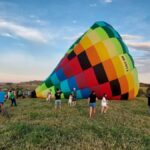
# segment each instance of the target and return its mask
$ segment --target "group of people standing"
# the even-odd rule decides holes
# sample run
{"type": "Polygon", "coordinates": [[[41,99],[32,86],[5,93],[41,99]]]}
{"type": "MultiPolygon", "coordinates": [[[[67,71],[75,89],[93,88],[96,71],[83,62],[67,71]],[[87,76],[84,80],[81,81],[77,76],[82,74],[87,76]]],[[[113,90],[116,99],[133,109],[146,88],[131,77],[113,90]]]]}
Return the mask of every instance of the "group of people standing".
{"type": "MultiPolygon", "coordinates": [[[[92,91],[88,99],[89,107],[89,117],[91,118],[95,115],[96,111],[96,103],[98,100],[98,99],[95,92],[93,91],[92,91]]],[[[101,102],[101,114],[105,113],[104,114],[107,112],[108,108],[108,103],[107,96],[104,92],[101,102]]]]}
{"type": "MultiPolygon", "coordinates": [[[[61,108],[61,97],[62,91],[60,89],[56,89],[55,96],[55,106],[56,110],[57,108],[61,108]]],[[[73,88],[73,90],[71,94],[69,96],[68,105],[71,106],[75,106],[76,104],[76,88],[73,88]]],[[[50,90],[47,95],[46,101],[50,102],[53,97],[51,90],[50,90]]]]}
{"type": "Polygon", "coordinates": [[[4,113],[4,100],[11,100],[11,108],[13,106],[17,106],[16,99],[16,91],[8,91],[7,94],[3,91],[0,89],[0,112],[4,113]]]}
{"type": "MultiPolygon", "coordinates": [[[[95,92],[93,90],[89,96],[88,100],[89,108],[89,116],[90,118],[94,116],[96,112],[96,103],[98,99],[95,92]]],[[[101,102],[101,111],[102,115],[103,113],[105,114],[107,112],[108,108],[108,103],[107,96],[104,92],[101,102]]],[[[62,94],[61,90],[57,89],[56,90],[54,97],[55,95],[55,108],[57,109],[59,108],[60,110],[61,106],[61,92],[62,94]]],[[[68,106],[75,106],[76,104],[76,88],[73,88],[73,90],[69,96],[68,102],[68,106]]],[[[53,97],[51,90],[50,90],[47,95],[46,101],[47,100],[49,103],[53,97]]]]}

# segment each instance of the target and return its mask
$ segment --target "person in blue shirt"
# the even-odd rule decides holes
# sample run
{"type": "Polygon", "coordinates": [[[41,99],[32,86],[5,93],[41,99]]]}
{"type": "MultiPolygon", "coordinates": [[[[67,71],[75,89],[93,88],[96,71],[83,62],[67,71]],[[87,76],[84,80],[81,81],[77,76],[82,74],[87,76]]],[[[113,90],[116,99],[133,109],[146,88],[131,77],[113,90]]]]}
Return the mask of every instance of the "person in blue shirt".
{"type": "Polygon", "coordinates": [[[0,112],[4,112],[4,102],[5,96],[5,92],[3,92],[0,88],[0,112]]]}

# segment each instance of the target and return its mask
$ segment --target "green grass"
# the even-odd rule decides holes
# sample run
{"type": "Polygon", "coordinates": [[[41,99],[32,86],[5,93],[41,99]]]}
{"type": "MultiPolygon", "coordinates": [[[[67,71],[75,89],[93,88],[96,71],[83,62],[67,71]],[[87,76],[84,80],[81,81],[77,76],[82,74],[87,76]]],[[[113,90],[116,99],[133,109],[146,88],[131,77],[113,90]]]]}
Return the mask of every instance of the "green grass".
{"type": "Polygon", "coordinates": [[[150,150],[150,117],[147,112],[147,102],[145,98],[138,98],[133,101],[111,101],[109,104],[110,108],[107,114],[103,115],[100,114],[100,106],[98,102],[97,108],[97,112],[95,118],[91,119],[88,118],[88,109],[87,102],[84,100],[78,102],[76,107],[71,108],[67,106],[66,99],[62,105],[62,109],[56,111],[54,108],[54,100],[52,103],[48,103],[44,100],[32,99],[17,100],[18,106],[11,110],[10,106],[10,101],[5,102],[5,106],[10,116],[4,116],[0,115],[0,150],[24,150],[28,149],[32,150],[43,149],[52,150],[77,150],[75,149],[82,150],[110,150],[108,149],[115,150],[125,149],[128,150],[150,150]]]}

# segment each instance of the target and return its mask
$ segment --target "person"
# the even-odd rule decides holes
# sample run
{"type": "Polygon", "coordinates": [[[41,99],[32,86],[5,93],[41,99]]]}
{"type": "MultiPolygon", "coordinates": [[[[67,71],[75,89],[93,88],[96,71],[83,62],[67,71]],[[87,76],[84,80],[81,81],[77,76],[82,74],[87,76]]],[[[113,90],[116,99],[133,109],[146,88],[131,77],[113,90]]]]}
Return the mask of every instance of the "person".
{"type": "Polygon", "coordinates": [[[22,91],[22,99],[26,98],[26,96],[25,91],[22,91]]]}
{"type": "Polygon", "coordinates": [[[17,100],[19,96],[18,95],[18,89],[16,89],[16,98],[17,100]]]}
{"type": "Polygon", "coordinates": [[[50,90],[47,95],[46,101],[47,100],[49,103],[51,101],[52,95],[51,90],[50,90]]]}
{"type": "Polygon", "coordinates": [[[147,102],[148,108],[148,112],[150,115],[150,88],[148,88],[147,91],[147,96],[148,104],[147,102]]]}
{"type": "Polygon", "coordinates": [[[4,102],[0,102],[0,113],[4,113],[4,102]]]}
{"type": "Polygon", "coordinates": [[[31,98],[31,91],[29,89],[27,94],[29,99],[30,96],[31,98]]]}
{"type": "Polygon", "coordinates": [[[89,106],[89,116],[91,119],[93,115],[94,116],[96,112],[96,100],[98,99],[95,92],[93,90],[89,96],[88,100],[89,106]]]}
{"type": "Polygon", "coordinates": [[[18,92],[18,97],[22,97],[22,90],[20,88],[18,92]]]}
{"type": "Polygon", "coordinates": [[[57,89],[55,95],[55,109],[59,108],[60,110],[61,106],[61,90],[57,89]]]}
{"type": "Polygon", "coordinates": [[[72,92],[69,97],[68,104],[68,106],[72,106],[73,96],[72,92]]]}
{"type": "Polygon", "coordinates": [[[76,104],[76,88],[73,88],[72,94],[73,96],[73,98],[72,103],[74,107],[76,104]]]}
{"type": "Polygon", "coordinates": [[[2,112],[3,114],[4,110],[4,102],[5,96],[5,92],[3,92],[0,88],[0,112],[2,112]]]}
{"type": "Polygon", "coordinates": [[[103,114],[104,113],[105,114],[107,112],[108,108],[108,102],[106,98],[107,96],[104,92],[101,102],[101,113],[103,114]]]}
{"type": "Polygon", "coordinates": [[[14,92],[15,91],[10,91],[10,93],[11,105],[11,106],[15,105],[13,106],[17,106],[15,97],[14,92]]]}
{"type": "Polygon", "coordinates": [[[148,111],[150,115],[150,95],[149,93],[148,100],[148,111]]]}
{"type": "Polygon", "coordinates": [[[13,90],[14,96],[16,100],[17,97],[17,91],[15,90],[13,90]]]}
{"type": "Polygon", "coordinates": [[[11,91],[9,90],[7,94],[8,96],[7,97],[9,101],[10,99],[10,95],[11,91]]]}

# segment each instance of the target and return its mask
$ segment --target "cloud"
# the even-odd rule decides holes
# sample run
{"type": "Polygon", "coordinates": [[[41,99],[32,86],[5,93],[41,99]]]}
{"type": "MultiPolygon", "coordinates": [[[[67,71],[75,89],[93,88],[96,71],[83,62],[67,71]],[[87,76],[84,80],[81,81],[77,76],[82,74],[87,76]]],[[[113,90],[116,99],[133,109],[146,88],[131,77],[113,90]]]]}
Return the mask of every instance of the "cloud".
{"type": "MultiPolygon", "coordinates": [[[[99,3],[104,4],[108,4],[114,2],[111,0],[98,0],[99,3]]],[[[91,3],[90,2],[89,7],[97,7],[98,5],[98,3],[91,3]]]]}
{"type": "Polygon", "coordinates": [[[123,40],[139,40],[143,38],[142,36],[134,35],[126,34],[122,34],[121,36],[123,40]]]}
{"type": "Polygon", "coordinates": [[[77,20],[73,20],[72,23],[75,24],[77,23],[77,20]]]}
{"type": "Polygon", "coordinates": [[[149,83],[150,83],[150,77],[149,79],[150,74],[149,69],[150,71],[150,60],[149,62],[150,54],[150,42],[148,41],[144,41],[144,37],[138,35],[124,34],[122,35],[121,35],[123,39],[129,48],[132,50],[133,56],[135,62],[135,66],[137,67],[139,79],[140,82],[149,83]]]}
{"type": "Polygon", "coordinates": [[[91,7],[97,7],[97,4],[96,3],[92,3],[88,5],[91,7]]]}
{"type": "Polygon", "coordinates": [[[126,44],[130,47],[135,49],[138,50],[150,51],[150,42],[126,42],[126,44]]]}
{"type": "Polygon", "coordinates": [[[74,41],[78,39],[76,38],[78,38],[84,33],[79,32],[81,33],[77,33],[76,35],[72,36],[64,36],[63,39],[66,40],[74,41]]]}
{"type": "Polygon", "coordinates": [[[149,41],[147,42],[144,41],[144,42],[140,40],[143,40],[143,37],[138,35],[124,34],[121,35],[121,36],[124,41],[125,39],[125,41],[128,47],[129,46],[131,48],[136,49],[134,50],[139,50],[150,51],[150,42],[149,41]]]}
{"type": "Polygon", "coordinates": [[[12,74],[4,73],[0,73],[0,82],[16,82],[14,83],[25,81],[37,80],[41,80],[41,78],[39,77],[34,76],[36,75],[29,75],[31,76],[23,75],[24,74],[19,75],[16,73],[10,73],[12,74]]]}
{"type": "Polygon", "coordinates": [[[3,32],[5,33],[0,33],[1,36],[13,38],[15,39],[15,38],[12,34],[8,33],[3,32]]]}
{"type": "Polygon", "coordinates": [[[42,25],[42,26],[47,24],[47,22],[43,20],[39,19],[36,19],[35,22],[40,25],[42,25]]]}
{"type": "Polygon", "coordinates": [[[114,1],[110,0],[104,0],[104,3],[112,3],[114,1]]]}
{"type": "Polygon", "coordinates": [[[149,76],[150,78],[150,73],[142,73],[138,74],[139,81],[143,83],[149,83],[150,85],[150,80],[149,76]]]}
{"type": "Polygon", "coordinates": [[[136,66],[140,69],[138,70],[145,73],[149,72],[150,68],[150,62],[148,57],[138,57],[134,59],[137,65],[136,66]],[[146,66],[146,67],[145,68],[145,66],[146,66]]]}
{"type": "Polygon", "coordinates": [[[33,19],[37,19],[39,17],[37,16],[32,14],[28,16],[33,19]]]}
{"type": "Polygon", "coordinates": [[[13,22],[9,22],[4,20],[0,20],[0,35],[6,36],[7,34],[7,36],[10,35],[9,37],[17,37],[22,38],[29,41],[41,43],[45,43],[47,42],[47,38],[39,31],[33,28],[31,28],[21,25],[17,24],[13,22]]]}
{"type": "Polygon", "coordinates": [[[112,0],[98,0],[99,3],[105,5],[110,4],[114,1],[112,0]]]}
{"type": "Polygon", "coordinates": [[[1,53],[0,66],[1,70],[0,75],[0,82],[16,82],[34,80],[43,80],[49,75],[56,65],[57,60],[59,56],[53,58],[52,56],[50,60],[49,57],[35,57],[30,54],[31,53],[17,51],[13,50],[13,51],[8,53],[8,52],[1,53]]]}
{"type": "MultiPolygon", "coordinates": [[[[138,57],[134,59],[136,67],[137,67],[139,79],[140,82],[149,83],[150,83],[150,77],[149,79],[150,75],[150,71],[149,73],[150,68],[150,64],[149,57],[141,56],[142,57],[138,57]]],[[[147,55],[148,53],[149,52],[144,52],[144,55],[147,55]]]]}

